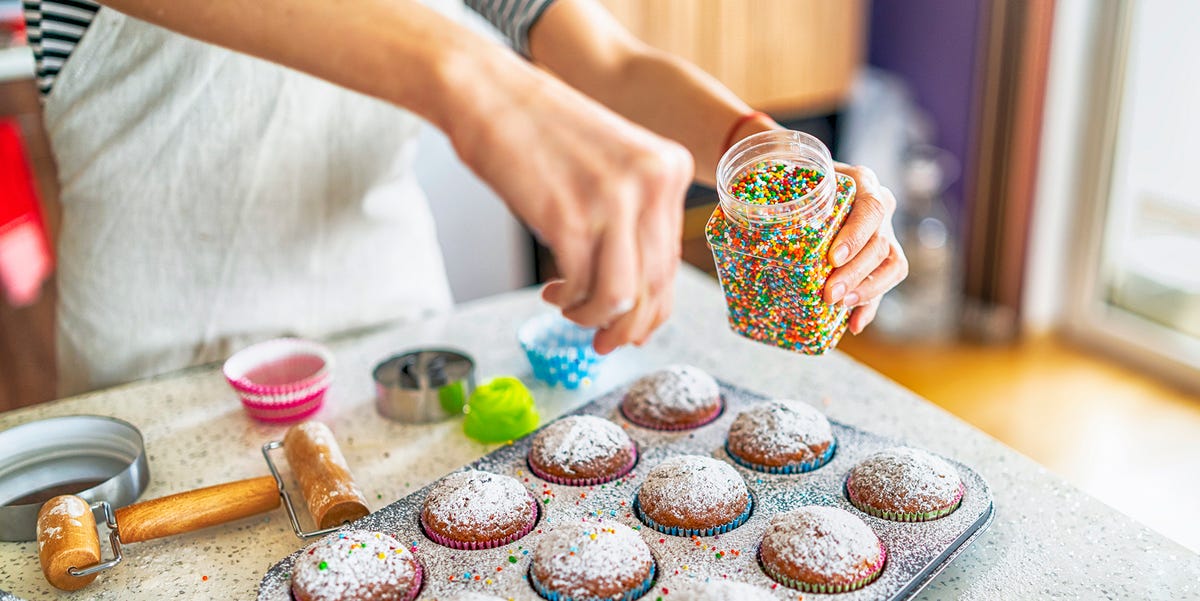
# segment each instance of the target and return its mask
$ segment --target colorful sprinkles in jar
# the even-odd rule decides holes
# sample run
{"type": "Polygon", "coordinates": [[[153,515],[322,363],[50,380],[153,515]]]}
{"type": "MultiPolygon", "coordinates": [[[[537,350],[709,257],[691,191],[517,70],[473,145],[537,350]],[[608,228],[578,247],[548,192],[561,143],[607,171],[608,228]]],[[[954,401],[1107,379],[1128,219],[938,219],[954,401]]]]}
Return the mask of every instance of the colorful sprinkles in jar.
{"type": "Polygon", "coordinates": [[[739,142],[723,157],[718,172],[721,202],[708,223],[706,231],[726,300],[730,325],[736,332],[751,339],[806,354],[820,354],[834,347],[846,329],[848,312],[843,306],[825,304],[821,294],[832,268],[827,259],[830,243],[848,214],[855,190],[853,179],[832,172],[832,161],[822,143],[800,132],[774,131],[761,133],[739,142]]]}

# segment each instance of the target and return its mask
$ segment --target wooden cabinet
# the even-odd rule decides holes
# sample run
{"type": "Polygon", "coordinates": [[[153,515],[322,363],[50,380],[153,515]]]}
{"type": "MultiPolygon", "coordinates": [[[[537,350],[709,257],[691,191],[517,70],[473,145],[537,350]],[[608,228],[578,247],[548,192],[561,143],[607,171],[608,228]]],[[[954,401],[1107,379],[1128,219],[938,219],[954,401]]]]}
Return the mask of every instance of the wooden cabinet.
{"type": "Polygon", "coordinates": [[[636,35],[652,45],[688,59],[715,76],[754,107],[779,115],[789,116],[832,111],[845,99],[865,51],[866,18],[863,0],[601,0],[636,35]]]}

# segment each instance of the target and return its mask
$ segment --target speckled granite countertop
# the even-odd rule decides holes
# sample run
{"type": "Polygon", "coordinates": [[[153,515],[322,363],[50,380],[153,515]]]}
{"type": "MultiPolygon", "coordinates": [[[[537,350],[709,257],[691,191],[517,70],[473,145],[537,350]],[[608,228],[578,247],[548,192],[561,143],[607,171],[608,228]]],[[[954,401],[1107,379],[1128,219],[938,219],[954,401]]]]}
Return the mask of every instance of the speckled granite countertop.
{"type": "MultiPolygon", "coordinates": [[[[374,413],[370,367],[393,352],[423,345],[450,345],[465,349],[475,357],[480,378],[515,373],[530,382],[545,420],[657,367],[676,362],[694,363],[723,379],[763,393],[802,399],[822,407],[831,417],[953,457],[976,468],[992,485],[997,513],[994,525],[922,594],[925,599],[1200,599],[1200,557],[1093,499],[1016,452],[838,352],[818,359],[803,357],[743,340],[727,330],[719,288],[704,276],[689,269],[680,275],[675,316],[646,347],[616,352],[592,386],[574,394],[534,384],[515,338],[515,327],[527,317],[546,310],[529,290],[464,305],[456,314],[335,343],[337,380],[318,418],[330,425],[374,509],[381,507],[493,449],[463,437],[458,419],[430,426],[405,426],[382,420],[374,413]]],[[[252,422],[214,365],[9,413],[0,414],[0,429],[44,417],[87,413],[116,416],[136,424],[145,435],[152,479],[143,499],[267,473],[258,449],[263,442],[281,437],[284,429],[252,422]]],[[[28,600],[59,598],[133,599],[253,599],[263,573],[278,560],[301,546],[282,511],[171,539],[127,546],[126,561],[77,594],[58,593],[41,578],[34,543],[0,543],[0,588],[28,600]]]]}

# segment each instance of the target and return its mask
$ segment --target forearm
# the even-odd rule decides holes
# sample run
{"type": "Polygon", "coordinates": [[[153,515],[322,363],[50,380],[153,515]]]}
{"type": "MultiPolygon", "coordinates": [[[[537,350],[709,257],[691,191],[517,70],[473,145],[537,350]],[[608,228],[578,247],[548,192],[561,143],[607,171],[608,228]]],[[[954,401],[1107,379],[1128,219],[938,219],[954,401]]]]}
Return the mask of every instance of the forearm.
{"type": "Polygon", "coordinates": [[[534,71],[510,53],[497,51],[493,44],[415,0],[361,0],[354,2],[315,0],[257,0],[251,3],[229,0],[104,0],[109,7],[182,34],[290,67],[353,90],[388,101],[412,111],[447,131],[476,94],[472,87],[480,85],[475,74],[514,69],[534,71]],[[502,70],[488,63],[505,63],[502,70]]]}
{"type": "MultiPolygon", "coordinates": [[[[697,181],[713,184],[716,167],[731,129],[751,108],[717,80],[690,63],[637,41],[598,5],[588,0],[558,0],[531,30],[530,45],[533,58],[571,85],[636,123],[684,145],[693,154],[697,181]]],[[[768,119],[743,123],[732,136],[734,140],[774,126],[768,119]]]]}

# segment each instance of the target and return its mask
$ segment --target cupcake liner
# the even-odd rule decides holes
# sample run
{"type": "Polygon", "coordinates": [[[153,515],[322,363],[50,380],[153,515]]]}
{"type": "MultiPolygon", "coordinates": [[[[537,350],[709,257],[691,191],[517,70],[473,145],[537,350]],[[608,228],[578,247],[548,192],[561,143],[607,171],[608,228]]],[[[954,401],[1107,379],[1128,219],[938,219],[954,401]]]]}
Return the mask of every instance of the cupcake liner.
{"type": "Polygon", "coordinates": [[[272,423],[281,423],[298,421],[312,415],[322,407],[326,390],[322,389],[307,398],[297,402],[277,405],[252,403],[243,399],[243,406],[249,416],[260,421],[272,423]]]}
{"type": "Polygon", "coordinates": [[[832,459],[836,452],[837,442],[836,436],[824,453],[815,459],[810,461],[780,466],[766,466],[747,461],[733,452],[730,448],[727,439],[725,445],[726,452],[735,463],[748,469],[771,474],[798,474],[812,471],[824,466],[832,459]]]}
{"type": "Polygon", "coordinates": [[[553,386],[560,384],[568,389],[575,389],[591,380],[605,356],[597,354],[592,346],[595,330],[583,328],[555,314],[546,314],[528,320],[518,330],[518,339],[530,363],[535,377],[553,386]]]}
{"type": "Polygon", "coordinates": [[[529,498],[529,507],[533,518],[528,525],[517,532],[500,539],[485,541],[468,542],[453,540],[433,531],[426,522],[423,515],[419,519],[421,529],[426,536],[438,544],[447,547],[460,550],[485,550],[505,546],[518,540],[529,534],[538,523],[540,516],[540,508],[535,498],[530,493],[529,498]]]}
{"type": "Polygon", "coordinates": [[[762,570],[769,578],[786,586],[803,592],[823,594],[836,594],[854,591],[862,588],[874,581],[880,576],[886,563],[887,551],[881,540],[879,544],[880,554],[878,562],[873,566],[869,574],[852,582],[836,584],[811,583],[789,578],[781,574],[764,563],[761,556],[761,547],[758,553],[758,562],[762,570]]]}
{"type": "Polygon", "coordinates": [[[880,510],[870,506],[860,500],[852,491],[850,484],[852,476],[848,474],[843,488],[847,498],[854,507],[869,515],[890,521],[903,522],[922,522],[935,520],[946,516],[958,509],[965,494],[965,485],[960,482],[958,494],[951,504],[945,507],[926,512],[916,513],[894,512],[880,510]]]}
{"type": "MultiPolygon", "coordinates": [[[[538,580],[531,565],[528,574],[529,582],[538,594],[549,601],[598,601],[597,598],[576,598],[548,589],[538,580]]],[[[624,593],[620,598],[607,598],[603,601],[632,601],[639,598],[646,593],[653,587],[656,576],[656,563],[652,560],[648,577],[636,587],[624,593]]]]}
{"type": "Polygon", "coordinates": [[[750,516],[753,510],[754,502],[753,494],[748,494],[748,502],[744,512],[730,522],[712,528],[702,529],[673,527],[660,524],[646,515],[641,509],[638,496],[636,494],[633,505],[634,512],[641,521],[653,529],[661,533],[680,537],[703,536],[713,536],[726,533],[742,525],[750,516]]]}
{"type": "Polygon", "coordinates": [[[593,486],[617,480],[630,472],[635,466],[639,457],[636,445],[630,445],[631,458],[625,465],[612,475],[589,478],[572,479],[555,476],[547,473],[540,469],[531,461],[527,460],[528,467],[538,477],[551,483],[569,486],[593,486]]]}
{"type": "Polygon", "coordinates": [[[324,346],[315,342],[296,338],[279,338],[258,343],[245,348],[230,356],[223,366],[223,374],[230,385],[239,392],[253,395],[270,396],[293,394],[314,387],[324,380],[330,379],[333,371],[334,359],[332,353],[324,346]],[[311,374],[291,382],[267,385],[255,382],[247,378],[247,374],[258,368],[300,357],[319,359],[322,365],[318,370],[311,374]]]}
{"type": "Polygon", "coordinates": [[[409,590],[404,599],[404,601],[415,601],[419,594],[423,586],[424,572],[421,562],[414,557],[413,562],[415,572],[413,582],[410,586],[409,590]]]}
{"type": "Polygon", "coordinates": [[[624,402],[620,403],[619,408],[621,415],[628,421],[638,426],[659,431],[682,431],[695,429],[708,424],[718,419],[724,412],[724,399],[718,396],[718,402],[716,410],[710,415],[705,416],[695,422],[677,425],[662,424],[645,422],[635,418],[625,410],[624,402]]]}

